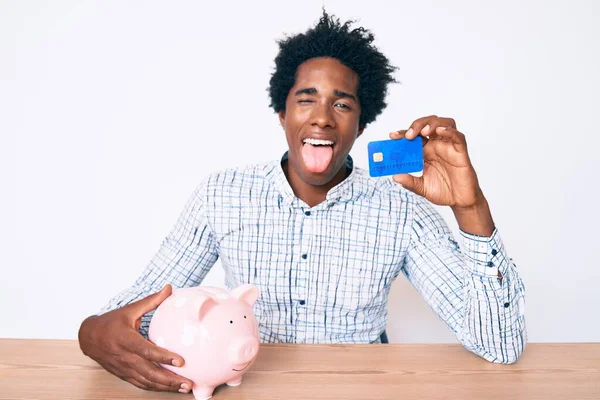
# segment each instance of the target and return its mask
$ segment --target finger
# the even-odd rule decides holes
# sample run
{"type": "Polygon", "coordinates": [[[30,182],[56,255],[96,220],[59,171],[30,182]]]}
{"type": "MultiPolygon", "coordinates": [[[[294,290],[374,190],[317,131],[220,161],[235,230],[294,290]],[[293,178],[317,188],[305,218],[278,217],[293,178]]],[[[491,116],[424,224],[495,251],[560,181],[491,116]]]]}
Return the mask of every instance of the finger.
{"type": "Polygon", "coordinates": [[[184,388],[188,390],[193,386],[191,381],[153,363],[139,358],[132,363],[130,363],[133,371],[143,377],[143,380],[134,375],[135,378],[139,381],[146,384],[155,390],[165,390],[175,392],[177,392],[184,388]]]}
{"type": "MultiPolygon", "coordinates": [[[[127,378],[128,381],[131,380],[131,383],[145,390],[159,391],[172,392],[173,390],[168,386],[153,382],[150,381],[140,374],[135,371],[131,371],[131,376],[127,378]],[[137,382],[139,386],[134,383],[137,382]]],[[[174,390],[177,391],[179,390],[174,390]]]]}
{"type": "MultiPolygon", "coordinates": [[[[395,140],[405,138],[408,131],[406,130],[398,130],[400,131],[391,132],[389,135],[390,139],[395,140]]],[[[428,140],[429,139],[425,137],[421,140],[423,141],[423,146],[427,144],[428,140]]]]}
{"type": "Polygon", "coordinates": [[[142,374],[136,371],[131,371],[132,378],[139,382],[143,385],[146,390],[158,391],[169,392],[176,392],[187,393],[192,386],[190,384],[186,383],[187,386],[183,386],[183,383],[176,382],[172,385],[163,383],[156,380],[149,379],[142,374]]]}
{"type": "Polygon", "coordinates": [[[398,130],[400,131],[395,131],[390,133],[389,135],[390,139],[400,139],[404,138],[407,131],[408,130],[398,130]]]}
{"type": "Polygon", "coordinates": [[[132,317],[136,319],[141,317],[145,314],[155,309],[167,298],[172,294],[172,287],[170,284],[166,284],[161,290],[140,300],[127,305],[123,307],[124,310],[131,314],[132,317]]]}
{"type": "Polygon", "coordinates": [[[396,174],[398,175],[393,175],[392,179],[396,182],[400,184],[405,188],[411,191],[420,196],[424,196],[424,181],[422,177],[415,177],[411,175],[407,174],[396,174]]]}
{"type": "MultiPolygon", "coordinates": [[[[103,368],[120,379],[129,383],[141,389],[147,390],[147,386],[134,378],[129,374],[123,372],[116,366],[110,363],[106,364],[102,364],[103,368]]],[[[121,368],[123,366],[118,366],[121,368]]]]}
{"type": "Polygon", "coordinates": [[[437,134],[436,129],[440,127],[456,128],[456,124],[453,118],[447,118],[437,117],[439,118],[434,118],[428,121],[426,125],[421,129],[421,135],[426,136],[433,136],[437,134]]]}
{"type": "Polygon", "coordinates": [[[141,389],[147,390],[166,391],[179,391],[186,394],[192,386],[187,386],[184,391],[182,386],[174,388],[168,385],[161,384],[160,382],[152,382],[134,369],[132,367],[136,361],[133,362],[109,363],[102,365],[107,371],[121,379],[141,389]]]}
{"type": "Polygon", "coordinates": [[[441,126],[436,128],[436,134],[442,139],[450,141],[454,144],[456,149],[458,150],[462,147],[466,147],[466,140],[465,135],[457,130],[452,128],[444,127],[441,126]]]}
{"type": "Polygon", "coordinates": [[[127,382],[139,388],[144,390],[148,390],[148,388],[142,383],[135,379],[131,377],[130,377],[123,379],[127,382]]]}
{"type": "Polygon", "coordinates": [[[156,345],[150,341],[143,338],[139,333],[135,332],[132,339],[123,344],[123,347],[128,351],[135,354],[145,360],[152,362],[180,367],[184,365],[184,359],[179,355],[156,345]]]}
{"type": "Polygon", "coordinates": [[[423,117],[418,119],[413,122],[406,133],[406,138],[409,139],[413,139],[418,135],[420,135],[422,130],[428,123],[434,119],[439,118],[435,115],[431,115],[429,116],[423,117]]]}
{"type": "Polygon", "coordinates": [[[439,117],[436,115],[432,115],[420,118],[414,121],[407,132],[406,137],[411,139],[419,135],[426,137],[430,135],[430,133],[435,131],[435,128],[432,128],[432,125],[439,126],[446,126],[456,128],[456,122],[451,118],[447,118],[439,117]]]}

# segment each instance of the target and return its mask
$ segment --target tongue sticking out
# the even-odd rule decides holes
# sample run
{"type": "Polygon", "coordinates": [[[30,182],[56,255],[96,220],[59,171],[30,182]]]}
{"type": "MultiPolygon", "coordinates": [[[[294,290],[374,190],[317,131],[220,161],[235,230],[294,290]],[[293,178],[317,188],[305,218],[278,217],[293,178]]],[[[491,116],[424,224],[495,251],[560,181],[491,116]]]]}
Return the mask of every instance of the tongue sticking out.
{"type": "Polygon", "coordinates": [[[303,160],[306,167],[310,172],[315,173],[321,173],[325,171],[329,165],[332,159],[333,154],[333,150],[332,146],[325,145],[315,146],[308,143],[303,145],[302,152],[303,160]]]}

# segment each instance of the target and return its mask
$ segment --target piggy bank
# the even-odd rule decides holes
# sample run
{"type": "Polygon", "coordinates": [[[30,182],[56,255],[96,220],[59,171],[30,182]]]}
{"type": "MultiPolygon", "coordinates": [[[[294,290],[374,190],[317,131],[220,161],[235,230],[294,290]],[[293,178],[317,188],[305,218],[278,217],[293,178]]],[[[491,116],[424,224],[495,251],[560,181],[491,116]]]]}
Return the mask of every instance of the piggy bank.
{"type": "Polygon", "coordinates": [[[178,354],[184,358],[185,362],[181,368],[166,364],[161,366],[191,380],[193,384],[192,389],[195,399],[210,399],[215,388],[224,383],[230,386],[241,385],[243,375],[253,364],[259,350],[258,324],[252,309],[259,295],[258,287],[251,285],[243,285],[228,291],[223,289],[205,286],[174,289],[171,295],[158,306],[150,322],[148,334],[149,340],[158,346],[178,354]]]}

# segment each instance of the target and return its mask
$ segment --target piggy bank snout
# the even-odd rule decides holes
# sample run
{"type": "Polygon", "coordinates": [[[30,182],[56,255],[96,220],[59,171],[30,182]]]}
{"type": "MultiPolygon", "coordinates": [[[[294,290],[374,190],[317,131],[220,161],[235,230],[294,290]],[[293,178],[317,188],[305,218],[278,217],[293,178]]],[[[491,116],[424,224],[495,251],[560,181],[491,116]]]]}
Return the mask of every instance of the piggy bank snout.
{"type": "Polygon", "coordinates": [[[237,364],[242,364],[247,363],[253,360],[257,354],[259,346],[259,343],[257,339],[252,337],[243,337],[235,339],[231,345],[229,353],[232,363],[237,364]]]}

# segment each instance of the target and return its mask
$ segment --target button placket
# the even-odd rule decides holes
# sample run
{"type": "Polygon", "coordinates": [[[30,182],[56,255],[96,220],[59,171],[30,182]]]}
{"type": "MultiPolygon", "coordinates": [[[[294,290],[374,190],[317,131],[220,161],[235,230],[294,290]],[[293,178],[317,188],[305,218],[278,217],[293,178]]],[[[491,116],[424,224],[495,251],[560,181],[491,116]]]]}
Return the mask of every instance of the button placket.
{"type": "MultiPolygon", "coordinates": [[[[301,256],[303,260],[307,260],[310,251],[312,242],[313,224],[313,220],[311,211],[304,211],[304,215],[302,229],[302,239],[301,256]]],[[[304,268],[300,268],[300,271],[304,274],[306,268],[302,267],[304,268]]],[[[302,277],[305,278],[305,276],[302,277]]]]}
{"type": "MultiPolygon", "coordinates": [[[[302,220],[302,231],[300,256],[300,260],[298,266],[298,283],[295,295],[297,315],[298,320],[306,321],[308,283],[308,271],[313,239],[314,217],[314,213],[310,210],[304,210],[301,218],[302,220]]],[[[302,337],[306,332],[298,332],[299,340],[302,340],[301,335],[302,337]]]]}
{"type": "MultiPolygon", "coordinates": [[[[304,260],[300,260],[290,271],[290,281],[291,285],[290,290],[290,295],[292,299],[298,299],[300,295],[301,297],[303,292],[301,278],[302,271],[300,263],[304,260]]],[[[303,217],[301,214],[297,214],[298,216],[295,221],[295,226],[294,226],[296,242],[292,247],[293,255],[292,254],[293,259],[297,259],[298,255],[302,253],[302,249],[304,245],[305,238],[303,230],[303,217]]],[[[298,328],[301,321],[300,309],[298,306],[296,301],[293,302],[290,314],[294,328],[294,341],[298,341],[298,328]]]]}

